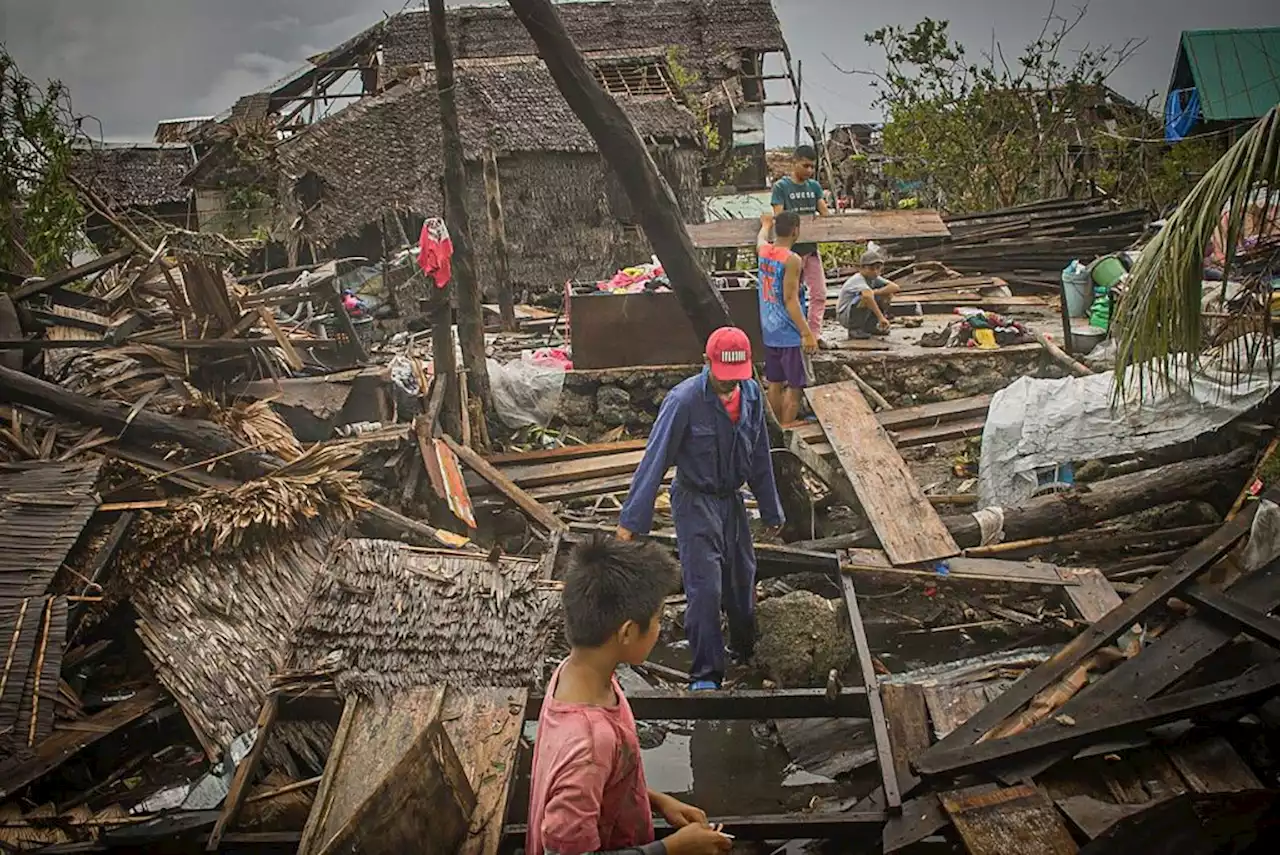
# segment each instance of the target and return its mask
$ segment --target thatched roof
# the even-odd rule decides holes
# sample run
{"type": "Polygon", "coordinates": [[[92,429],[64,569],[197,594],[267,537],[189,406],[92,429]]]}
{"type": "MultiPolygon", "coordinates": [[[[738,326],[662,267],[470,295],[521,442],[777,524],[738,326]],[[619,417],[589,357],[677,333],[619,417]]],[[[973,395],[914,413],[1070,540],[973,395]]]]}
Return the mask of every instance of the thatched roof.
{"type": "MultiPolygon", "coordinates": [[[[427,212],[438,211],[443,163],[435,81],[431,74],[404,82],[382,95],[360,101],[279,145],[278,155],[285,172],[297,179],[311,173],[322,181],[322,204],[308,215],[306,232],[313,238],[330,241],[377,220],[383,210],[395,208],[427,212]]],[[[460,130],[467,159],[479,160],[487,146],[501,152],[594,153],[596,149],[593,139],[568,106],[541,60],[533,57],[461,63],[457,73],[460,130]]],[[[695,141],[701,130],[692,112],[669,96],[615,96],[644,138],[695,141]]]]}
{"type": "Polygon", "coordinates": [[[97,491],[101,460],[87,462],[37,462],[0,465],[0,598],[36,597],[45,594],[55,574],[74,546],[100,501],[97,491]]]}
{"type": "Polygon", "coordinates": [[[182,178],[196,164],[193,150],[186,144],[110,144],[79,149],[74,153],[73,173],[114,208],[147,207],[170,203],[188,202],[192,191],[181,185],[182,178]]]}
{"type": "MultiPolygon", "coordinates": [[[[339,526],[324,517],[290,533],[278,532],[274,538],[251,549],[227,550],[213,556],[180,558],[146,572],[131,572],[130,600],[138,615],[137,632],[162,684],[179,702],[193,729],[208,747],[225,749],[236,737],[254,727],[273,675],[284,667],[290,640],[338,535],[339,526]]],[[[281,738],[268,744],[268,765],[295,774],[299,772],[284,746],[313,765],[321,765],[327,743],[313,728],[291,727],[276,731],[281,738]]]]}
{"type": "Polygon", "coordinates": [[[350,540],[336,553],[295,638],[290,667],[294,671],[331,672],[340,691],[376,696],[411,687],[440,683],[458,687],[520,687],[540,682],[544,656],[556,624],[558,595],[541,582],[542,568],[539,562],[508,558],[492,563],[482,556],[417,549],[388,541],[350,540]]]}
{"type": "MultiPolygon", "coordinates": [[[[684,49],[692,66],[705,66],[724,55],[744,50],[767,52],[783,50],[785,43],[771,0],[621,0],[617,2],[579,2],[558,4],[556,9],[579,50],[586,51],[638,48],[684,49]]],[[[447,10],[447,25],[457,58],[497,57],[535,54],[536,49],[526,29],[506,4],[496,6],[455,8],[447,10]]],[[[428,13],[413,9],[391,19],[383,40],[384,60],[388,65],[410,65],[433,60],[428,13]]]]}

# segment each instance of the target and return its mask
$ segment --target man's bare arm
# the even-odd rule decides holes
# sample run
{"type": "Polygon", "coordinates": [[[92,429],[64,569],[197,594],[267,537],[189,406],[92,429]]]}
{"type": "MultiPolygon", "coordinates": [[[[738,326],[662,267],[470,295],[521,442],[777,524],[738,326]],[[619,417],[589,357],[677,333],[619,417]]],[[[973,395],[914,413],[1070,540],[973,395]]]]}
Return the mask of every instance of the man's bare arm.
{"type": "Polygon", "coordinates": [[[800,278],[803,264],[801,258],[793,253],[786,263],[784,281],[784,301],[788,314],[796,328],[800,331],[803,347],[811,352],[817,349],[817,342],[809,326],[800,301],[800,278]]]}

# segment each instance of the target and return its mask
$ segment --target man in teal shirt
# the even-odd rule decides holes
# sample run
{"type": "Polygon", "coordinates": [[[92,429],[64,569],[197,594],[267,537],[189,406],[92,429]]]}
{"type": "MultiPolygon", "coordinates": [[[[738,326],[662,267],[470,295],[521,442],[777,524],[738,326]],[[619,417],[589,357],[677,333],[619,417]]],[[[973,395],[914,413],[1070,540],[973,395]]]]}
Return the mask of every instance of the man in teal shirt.
{"type": "MultiPolygon", "coordinates": [[[[793,172],[774,183],[772,194],[772,206],[775,216],[785,210],[802,215],[811,214],[827,216],[829,211],[820,183],[814,179],[816,154],[812,146],[803,145],[796,148],[793,157],[793,172]]],[[[802,258],[801,280],[808,294],[808,324],[815,338],[820,339],[827,295],[824,270],[817,243],[796,244],[792,250],[802,258]]]]}

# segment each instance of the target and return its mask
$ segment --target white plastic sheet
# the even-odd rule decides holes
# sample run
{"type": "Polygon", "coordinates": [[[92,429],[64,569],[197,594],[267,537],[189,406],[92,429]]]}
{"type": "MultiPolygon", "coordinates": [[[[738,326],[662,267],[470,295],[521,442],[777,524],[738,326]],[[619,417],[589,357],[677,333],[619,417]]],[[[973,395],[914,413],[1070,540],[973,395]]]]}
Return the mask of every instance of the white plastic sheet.
{"type": "Polygon", "coordinates": [[[486,360],[495,410],[501,421],[513,430],[529,425],[547,426],[557,411],[565,379],[565,369],[561,366],[535,362],[527,351],[519,361],[502,364],[492,359],[486,360]]]}
{"type": "Polygon", "coordinates": [[[1037,485],[1036,470],[1058,464],[1153,450],[1183,442],[1220,427],[1262,402],[1274,389],[1277,381],[1261,358],[1250,373],[1232,382],[1227,369],[1238,359],[1240,342],[1224,353],[1206,353],[1195,373],[1189,379],[1184,365],[1171,386],[1147,390],[1139,407],[1136,390],[1113,409],[1113,371],[1080,378],[1048,379],[1020,378],[994,396],[984,429],[980,464],[979,495],[981,506],[1014,506],[1031,497],[1037,485]]]}

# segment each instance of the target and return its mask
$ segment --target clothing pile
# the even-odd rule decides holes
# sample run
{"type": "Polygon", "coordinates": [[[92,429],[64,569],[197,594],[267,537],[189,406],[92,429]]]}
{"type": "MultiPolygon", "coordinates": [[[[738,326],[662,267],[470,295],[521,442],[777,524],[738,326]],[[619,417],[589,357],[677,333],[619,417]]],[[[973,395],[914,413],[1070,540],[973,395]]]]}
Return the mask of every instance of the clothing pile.
{"type": "Polygon", "coordinates": [[[942,330],[924,333],[920,342],[923,347],[974,347],[984,349],[994,349],[1001,346],[1019,344],[1034,340],[1033,336],[1021,323],[996,313],[969,307],[954,310],[960,317],[942,330]]]}
{"type": "Polygon", "coordinates": [[[610,280],[597,282],[597,289],[603,292],[628,294],[649,291],[670,291],[670,282],[657,258],[653,258],[651,262],[619,270],[610,280]]]}

